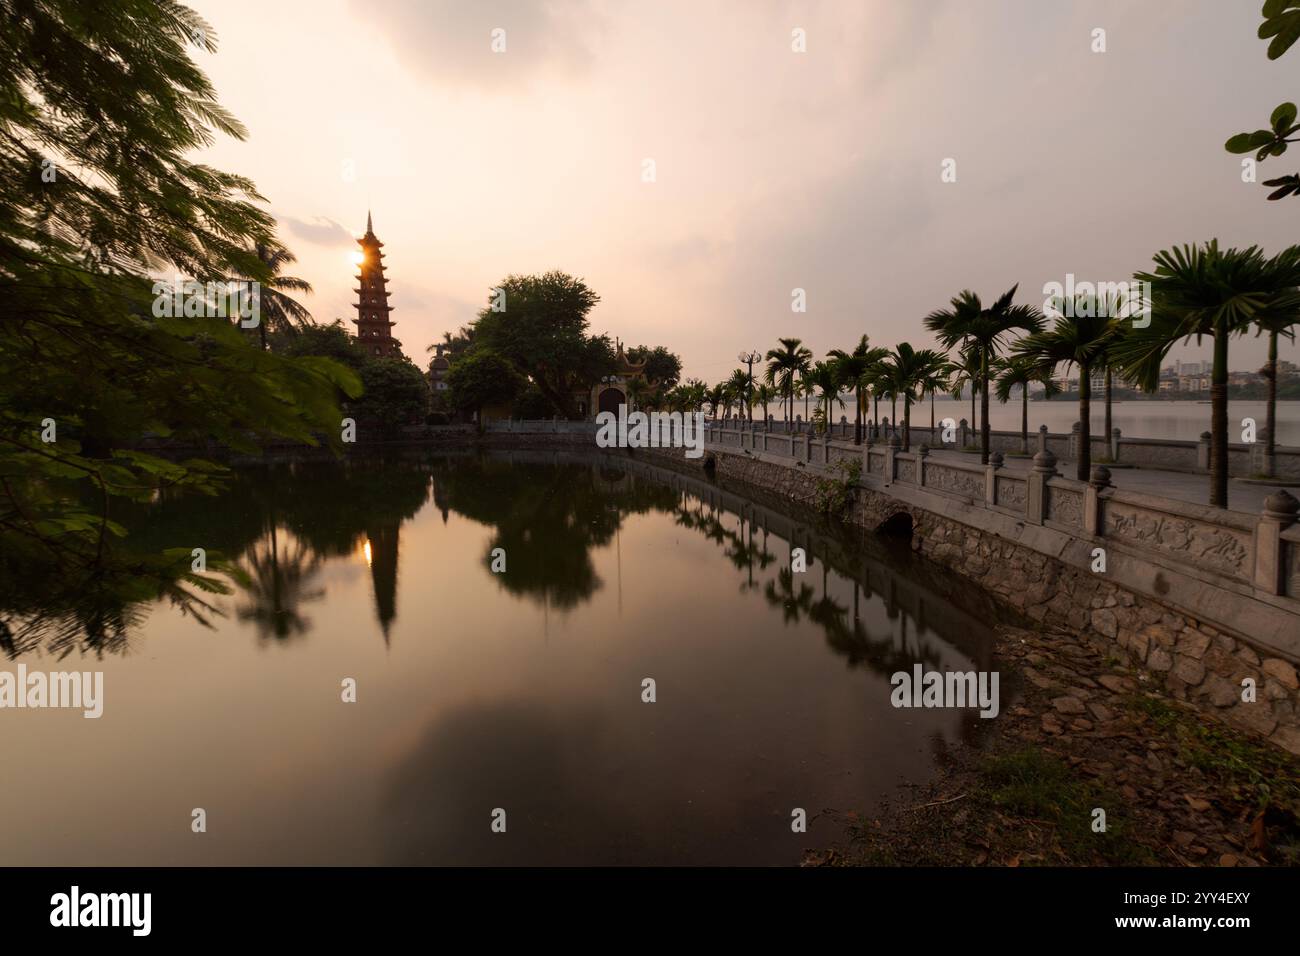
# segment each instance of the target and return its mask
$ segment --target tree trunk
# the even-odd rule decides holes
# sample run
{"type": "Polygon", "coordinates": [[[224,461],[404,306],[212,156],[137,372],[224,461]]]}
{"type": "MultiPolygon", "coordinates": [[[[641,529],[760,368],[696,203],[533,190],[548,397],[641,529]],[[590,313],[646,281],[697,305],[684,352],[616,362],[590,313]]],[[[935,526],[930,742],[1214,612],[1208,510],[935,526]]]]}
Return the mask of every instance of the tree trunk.
{"type": "Polygon", "coordinates": [[[1087,482],[1090,474],[1090,401],[1091,397],[1090,368],[1085,365],[1080,365],[1079,403],[1080,445],[1077,455],[1076,479],[1087,482]]]}
{"type": "Polygon", "coordinates": [[[1029,391],[1028,386],[1029,382],[1022,383],[1022,454],[1028,455],[1029,450],[1028,439],[1028,397],[1029,391]]]}
{"type": "Polygon", "coordinates": [[[1264,462],[1264,474],[1270,478],[1274,477],[1274,460],[1276,417],[1277,369],[1278,359],[1278,332],[1269,332],[1268,361],[1265,370],[1267,386],[1266,436],[1264,462]]]}
{"type": "Polygon", "coordinates": [[[854,445],[860,445],[862,441],[862,396],[861,385],[855,386],[855,420],[854,445]]]}
{"type": "Polygon", "coordinates": [[[1104,438],[1108,451],[1104,457],[1108,460],[1112,457],[1110,452],[1112,437],[1112,407],[1113,373],[1111,368],[1107,367],[1105,377],[1104,426],[1104,438]]]}
{"type": "MultiPolygon", "coordinates": [[[[902,446],[904,451],[910,450],[910,410],[912,402],[910,391],[904,397],[904,420],[902,446]]],[[[921,477],[919,471],[915,479],[919,482],[921,477]]]]}
{"type": "Polygon", "coordinates": [[[988,464],[991,433],[990,435],[989,418],[989,351],[987,346],[982,354],[981,361],[981,464],[988,464]]]}
{"type": "Polygon", "coordinates": [[[1215,323],[1211,397],[1212,408],[1210,463],[1210,506],[1226,508],[1228,495],[1227,392],[1228,333],[1224,320],[1220,319],[1215,323]]]}
{"type": "Polygon", "coordinates": [[[930,427],[931,431],[931,442],[934,443],[935,419],[935,392],[931,390],[931,401],[930,405],[931,417],[930,427]]]}
{"type": "Polygon", "coordinates": [[[971,389],[971,411],[970,426],[972,437],[977,426],[976,403],[976,381],[973,375],[968,383],[971,389]]]}

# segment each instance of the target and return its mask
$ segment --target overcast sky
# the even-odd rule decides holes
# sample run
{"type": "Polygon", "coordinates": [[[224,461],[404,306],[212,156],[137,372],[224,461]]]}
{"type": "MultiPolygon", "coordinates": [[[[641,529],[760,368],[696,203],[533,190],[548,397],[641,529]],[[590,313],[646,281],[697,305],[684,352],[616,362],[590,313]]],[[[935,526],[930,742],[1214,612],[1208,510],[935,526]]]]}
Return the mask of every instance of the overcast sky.
{"type": "MultiPolygon", "coordinates": [[[[1221,147],[1228,135],[1264,125],[1273,107],[1300,91],[1300,48],[1272,63],[1256,35],[1259,3],[1227,0],[827,0],[823,2],[514,2],[503,0],[192,0],[217,31],[218,53],[196,53],[226,105],[250,128],[247,142],[221,141],[204,158],[257,182],[315,294],[304,300],[319,321],[354,317],[351,255],[369,208],[385,247],[397,338],[422,366],[427,345],[471,319],[503,276],[558,268],[582,277],[601,295],[591,327],[629,343],[665,344],[683,357],[686,374],[720,380],[743,348],[768,349],[780,335],[800,336],[820,355],[868,333],[874,345],[930,344],[920,320],[966,287],[989,300],[1019,282],[1021,302],[1040,304],[1048,281],[1126,279],[1163,247],[1211,239],[1275,251],[1300,238],[1300,198],[1268,203],[1264,187],[1242,182],[1240,161],[1221,147]],[[807,313],[790,311],[794,288],[806,289],[807,313]],[[941,182],[941,163],[956,160],[956,182],[941,182]],[[1105,29],[1106,53],[1092,53],[1094,29],[1105,29]],[[794,29],[806,31],[806,53],[791,50],[794,29]],[[505,52],[492,52],[494,28],[505,30],[505,52]],[[654,161],[655,182],[643,182],[646,159],[654,161]]],[[[1265,358],[1262,341],[1235,339],[1231,366],[1255,369],[1265,358]]],[[[1261,179],[1297,172],[1300,153],[1261,164],[1261,179]]],[[[1207,346],[1176,354],[1208,358],[1207,346]]]]}

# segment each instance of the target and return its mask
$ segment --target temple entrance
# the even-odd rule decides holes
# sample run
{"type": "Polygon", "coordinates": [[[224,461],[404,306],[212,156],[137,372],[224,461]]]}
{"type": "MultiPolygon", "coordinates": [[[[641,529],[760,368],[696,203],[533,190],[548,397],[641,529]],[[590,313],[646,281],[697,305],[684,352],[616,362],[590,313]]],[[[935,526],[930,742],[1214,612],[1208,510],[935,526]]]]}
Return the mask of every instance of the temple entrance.
{"type": "Polygon", "coordinates": [[[617,415],[620,404],[626,404],[626,398],[622,390],[615,387],[607,387],[600,392],[598,400],[598,412],[607,412],[617,415]]]}

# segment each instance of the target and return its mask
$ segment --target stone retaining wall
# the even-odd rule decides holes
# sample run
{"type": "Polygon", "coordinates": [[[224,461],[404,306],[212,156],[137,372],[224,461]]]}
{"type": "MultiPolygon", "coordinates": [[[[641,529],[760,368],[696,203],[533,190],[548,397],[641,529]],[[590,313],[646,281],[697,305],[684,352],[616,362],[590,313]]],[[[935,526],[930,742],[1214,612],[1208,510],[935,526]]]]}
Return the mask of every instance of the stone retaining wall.
{"type": "MultiPolygon", "coordinates": [[[[951,509],[926,507],[884,491],[859,486],[847,521],[870,532],[898,513],[907,513],[913,521],[913,547],[926,557],[973,580],[1007,606],[1046,627],[1080,635],[1104,653],[1130,662],[1172,695],[1184,699],[1215,718],[1264,738],[1293,753],[1300,753],[1300,685],[1294,663],[1254,646],[1246,635],[1234,634],[1172,609],[1149,595],[1122,585],[1120,575],[1097,575],[1052,555],[1020,541],[1012,540],[986,527],[965,521],[951,509]],[[1243,702],[1243,679],[1255,681],[1256,702],[1243,702]]],[[[801,501],[815,500],[818,480],[825,476],[815,465],[780,462],[714,448],[706,455],[717,475],[801,501]]],[[[637,452],[689,464],[679,452],[637,452]]]]}

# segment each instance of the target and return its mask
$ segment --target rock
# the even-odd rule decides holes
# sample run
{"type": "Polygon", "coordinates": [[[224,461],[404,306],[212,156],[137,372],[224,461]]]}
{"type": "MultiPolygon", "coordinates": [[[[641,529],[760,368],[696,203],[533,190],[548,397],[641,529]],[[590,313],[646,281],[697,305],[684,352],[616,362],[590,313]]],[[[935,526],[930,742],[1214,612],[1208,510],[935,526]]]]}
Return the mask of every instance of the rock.
{"type": "Polygon", "coordinates": [[[1031,667],[1023,667],[1023,673],[1027,680],[1035,686],[1045,690],[1056,686],[1056,682],[1047,677],[1031,667]]]}
{"type": "Polygon", "coordinates": [[[1098,678],[1099,683],[1104,687],[1116,694],[1129,693],[1133,692],[1136,688],[1135,683],[1130,679],[1125,677],[1114,675],[1103,675],[1098,678]]]}
{"type": "Polygon", "coordinates": [[[1242,702],[1225,711],[1225,719],[1235,727],[1265,737],[1270,736],[1277,726],[1277,720],[1272,716],[1271,709],[1267,704],[1259,702],[1253,703],[1242,702]]]}
{"type": "Polygon", "coordinates": [[[1066,695],[1055,699],[1052,702],[1053,707],[1059,712],[1063,714],[1074,715],[1083,715],[1086,711],[1084,705],[1078,698],[1066,695]]]}
{"type": "Polygon", "coordinates": [[[1294,755],[1300,755],[1300,728],[1289,726],[1279,726],[1269,739],[1273,742],[1294,755]]]}
{"type": "Polygon", "coordinates": [[[1173,667],[1173,661],[1172,657],[1168,651],[1161,646],[1151,647],[1146,663],[1149,669],[1159,672],[1167,672],[1173,667]]]}
{"type": "Polygon", "coordinates": [[[1229,681],[1217,676],[1212,675],[1204,682],[1203,689],[1208,689],[1208,696],[1210,703],[1217,707],[1226,707],[1232,705],[1240,700],[1240,688],[1229,681]]]}
{"type": "Polygon", "coordinates": [[[1172,669],[1172,674],[1190,686],[1196,686],[1202,681],[1205,675],[1205,668],[1198,660],[1179,655],[1172,669]]]}
{"type": "Polygon", "coordinates": [[[1079,717],[1071,721],[1070,725],[1071,729],[1082,732],[1093,730],[1093,723],[1085,718],[1079,717]]]}
{"type": "Polygon", "coordinates": [[[1210,637],[1197,631],[1187,630],[1181,634],[1176,644],[1176,649],[1180,654],[1198,661],[1202,658],[1211,643],[1210,637]]]}
{"type": "Polygon", "coordinates": [[[1184,847],[1189,846],[1196,836],[1193,832],[1178,830],[1173,832],[1173,841],[1178,845],[1184,847]]]}
{"type": "Polygon", "coordinates": [[[1114,718],[1113,712],[1104,705],[1098,702],[1089,702],[1087,706],[1097,721],[1104,723],[1108,722],[1114,718]]]}
{"type": "Polygon", "coordinates": [[[1062,734],[1064,729],[1060,722],[1052,714],[1044,714],[1041,720],[1041,724],[1042,730],[1046,733],[1054,735],[1062,734]]]}
{"type": "Polygon", "coordinates": [[[1260,666],[1263,673],[1273,678],[1289,690],[1295,690],[1300,689],[1300,678],[1298,678],[1296,669],[1290,663],[1278,658],[1270,658],[1262,661],[1260,666]]]}
{"type": "Polygon", "coordinates": [[[1223,853],[1219,859],[1219,865],[1222,867],[1234,867],[1238,865],[1238,859],[1234,854],[1228,853],[1223,853]]]}
{"type": "Polygon", "coordinates": [[[1093,611],[1091,619],[1092,627],[1101,634],[1111,638],[1116,637],[1118,630],[1118,624],[1115,614],[1111,610],[1105,608],[1093,611]]]}
{"type": "Polygon", "coordinates": [[[1212,806],[1210,802],[1202,798],[1189,795],[1185,795],[1185,799],[1192,810],[1199,812],[1203,812],[1209,810],[1212,806]]]}

